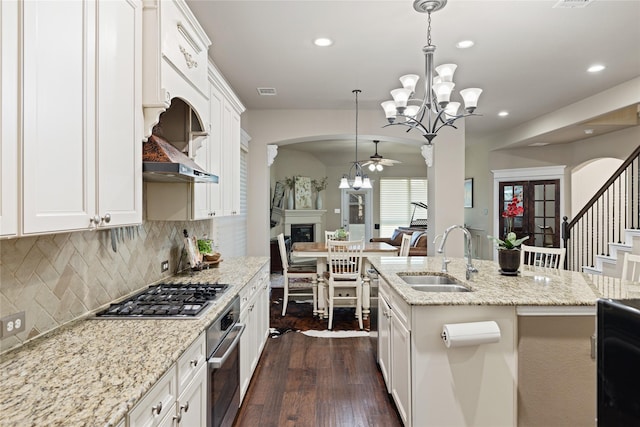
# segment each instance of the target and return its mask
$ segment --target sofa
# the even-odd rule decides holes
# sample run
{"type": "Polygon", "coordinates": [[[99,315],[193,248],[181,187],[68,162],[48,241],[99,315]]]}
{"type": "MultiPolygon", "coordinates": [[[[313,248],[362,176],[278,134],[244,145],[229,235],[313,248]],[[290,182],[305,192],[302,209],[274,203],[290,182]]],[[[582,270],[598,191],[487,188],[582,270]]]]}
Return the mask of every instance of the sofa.
{"type": "Polygon", "coordinates": [[[370,239],[371,242],[384,242],[396,247],[399,249],[401,245],[403,234],[411,234],[409,256],[427,256],[428,239],[426,229],[411,229],[397,228],[389,238],[379,237],[370,239]]]}

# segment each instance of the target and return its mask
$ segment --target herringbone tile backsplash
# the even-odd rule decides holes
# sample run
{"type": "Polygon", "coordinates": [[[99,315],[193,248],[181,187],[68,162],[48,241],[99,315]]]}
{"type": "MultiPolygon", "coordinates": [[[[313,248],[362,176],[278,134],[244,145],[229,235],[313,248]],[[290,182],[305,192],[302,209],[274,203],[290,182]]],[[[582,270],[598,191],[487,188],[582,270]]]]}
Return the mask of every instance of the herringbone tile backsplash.
{"type": "Polygon", "coordinates": [[[131,239],[125,231],[115,253],[112,249],[110,230],[78,232],[5,240],[0,241],[0,317],[21,311],[26,311],[26,330],[17,335],[0,340],[0,353],[17,346],[29,339],[34,338],[86,314],[110,302],[144,287],[174,273],[183,247],[183,230],[200,237],[210,232],[211,220],[190,222],[145,222],[138,230],[134,228],[131,239]],[[169,272],[161,273],[160,264],[164,260],[170,260],[169,272]]]}

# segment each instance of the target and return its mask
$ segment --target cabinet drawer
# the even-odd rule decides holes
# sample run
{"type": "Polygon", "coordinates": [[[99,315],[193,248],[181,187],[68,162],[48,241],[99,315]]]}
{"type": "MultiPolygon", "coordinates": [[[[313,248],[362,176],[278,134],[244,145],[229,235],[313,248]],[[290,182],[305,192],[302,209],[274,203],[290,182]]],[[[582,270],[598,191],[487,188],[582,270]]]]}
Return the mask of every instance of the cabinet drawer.
{"type": "Polygon", "coordinates": [[[192,17],[190,12],[179,7],[175,1],[163,1],[162,6],[162,55],[168,61],[197,89],[202,90],[208,86],[208,66],[207,53],[208,45],[200,35],[202,31],[192,17]]]}
{"type": "Polygon", "coordinates": [[[137,405],[129,412],[129,427],[152,426],[157,426],[163,421],[168,414],[175,415],[175,404],[177,396],[176,391],[176,376],[175,365],[173,365],[161,378],[143,397],[137,405]]]}
{"type": "Polygon", "coordinates": [[[206,355],[205,334],[203,333],[193,343],[180,357],[177,363],[178,386],[177,395],[180,395],[187,387],[202,366],[204,366],[206,359],[206,355]]]}

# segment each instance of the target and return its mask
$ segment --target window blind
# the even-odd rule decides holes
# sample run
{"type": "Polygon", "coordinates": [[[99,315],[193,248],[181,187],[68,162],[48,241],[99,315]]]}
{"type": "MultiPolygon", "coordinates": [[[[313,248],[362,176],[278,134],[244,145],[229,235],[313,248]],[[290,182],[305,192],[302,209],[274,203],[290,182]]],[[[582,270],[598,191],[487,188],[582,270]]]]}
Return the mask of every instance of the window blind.
{"type": "MultiPolygon", "coordinates": [[[[389,237],[397,227],[409,227],[414,208],[411,202],[420,202],[427,204],[428,187],[426,179],[414,178],[381,178],[380,183],[380,195],[379,199],[380,213],[380,236],[389,237]]],[[[414,219],[426,219],[427,213],[423,208],[416,208],[414,219]]]]}

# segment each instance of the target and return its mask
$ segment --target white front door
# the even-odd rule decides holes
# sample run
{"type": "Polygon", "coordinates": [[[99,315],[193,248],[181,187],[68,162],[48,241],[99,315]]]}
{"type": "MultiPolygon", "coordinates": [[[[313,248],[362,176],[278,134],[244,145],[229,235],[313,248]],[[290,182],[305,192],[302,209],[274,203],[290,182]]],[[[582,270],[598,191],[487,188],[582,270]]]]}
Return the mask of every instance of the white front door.
{"type": "Polygon", "coordinates": [[[342,226],[350,232],[349,240],[356,240],[363,239],[366,243],[372,236],[373,221],[372,212],[372,202],[373,194],[372,189],[361,189],[359,190],[347,189],[342,190],[341,204],[342,226]]]}

